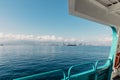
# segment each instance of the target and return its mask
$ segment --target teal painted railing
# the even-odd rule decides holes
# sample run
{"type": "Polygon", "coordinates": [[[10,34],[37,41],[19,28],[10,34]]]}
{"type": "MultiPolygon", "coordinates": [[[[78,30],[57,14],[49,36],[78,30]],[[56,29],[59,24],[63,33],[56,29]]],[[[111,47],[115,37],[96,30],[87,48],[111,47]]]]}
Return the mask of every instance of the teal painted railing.
{"type": "MultiPolygon", "coordinates": [[[[68,71],[68,77],[65,79],[70,80],[98,80],[99,76],[100,78],[99,74],[100,72],[106,70],[110,68],[111,64],[111,59],[101,59],[103,60],[99,60],[94,63],[88,63],[84,64],[80,65],[82,64],[78,65],[75,65],[70,67],[68,71]],[[71,75],[71,72],[73,68],[80,66],[88,65],[91,64],[92,69],[86,70],[86,71],[75,74],[71,75]],[[100,62],[102,62],[105,61],[107,62],[103,65],[102,66],[98,66],[99,61],[100,62]],[[108,63],[109,61],[109,65],[108,63]],[[106,65],[106,63],[107,63],[107,64],[106,65]]],[[[106,78],[106,80],[107,80],[107,79],[106,78]]]]}
{"type": "MultiPolygon", "coordinates": [[[[110,68],[112,63],[111,60],[112,59],[104,59],[96,61],[95,66],[95,80],[98,80],[99,75],[100,71],[106,70],[106,69],[110,68]],[[106,64],[102,65],[103,66],[98,66],[99,61],[100,62],[104,62],[102,61],[106,61],[106,64]]],[[[107,80],[107,79],[106,78],[106,80],[107,80]]]]}
{"type": "MultiPolygon", "coordinates": [[[[102,59],[104,60],[99,60],[94,63],[89,63],[75,65],[70,67],[68,71],[68,75],[66,78],[65,72],[61,69],[50,71],[38,74],[36,74],[24,77],[15,79],[13,80],[37,80],[35,79],[39,80],[37,79],[46,80],[44,79],[49,80],[51,80],[50,77],[51,75],[52,77],[51,73],[52,74],[56,75],[56,73],[60,73],[60,71],[63,76],[64,77],[58,80],[80,80],[84,79],[87,80],[91,80],[87,77],[85,76],[92,76],[92,78],[90,79],[94,80],[98,80],[98,75],[100,74],[98,74],[100,70],[102,71],[108,69],[110,67],[111,63],[111,59],[102,59]],[[79,66],[89,65],[90,64],[91,64],[92,69],[82,72],[76,74],[72,74],[71,76],[71,73],[72,69],[79,66]],[[106,64],[103,65],[98,67],[97,64],[102,61],[104,61],[108,62],[109,60],[109,64],[106,65],[106,64]],[[48,79],[47,78],[48,76],[48,79]]],[[[51,79],[53,80],[55,80],[55,79],[51,79]]]]}
{"type": "Polygon", "coordinates": [[[36,74],[28,76],[15,79],[12,80],[40,80],[38,79],[43,80],[49,80],[46,78],[50,77],[48,78],[53,77],[54,78],[52,74],[56,75],[54,74],[59,73],[60,73],[64,76],[60,79],[66,80],[66,76],[64,71],[61,69],[57,69],[59,70],[54,70],[42,73],[38,74],[36,74]],[[52,76],[51,77],[51,75],[52,75],[52,76]]]}
{"type": "Polygon", "coordinates": [[[80,64],[72,66],[68,69],[67,76],[66,75],[64,71],[62,69],[54,70],[51,71],[38,74],[36,74],[20,78],[14,79],[15,80],[56,80],[56,79],[57,78],[53,78],[51,78],[55,75],[57,74],[55,73],[61,73],[62,76],[63,74],[62,78],[58,79],[57,80],[110,80],[113,66],[114,59],[116,51],[118,39],[117,32],[115,27],[111,27],[113,32],[113,37],[111,49],[110,54],[108,58],[109,59],[105,59],[99,60],[94,63],[91,62],[91,63],[80,64]],[[91,65],[92,69],[89,69],[85,71],[76,73],[77,74],[71,74],[72,70],[76,67],[81,67],[85,65],[91,65]],[[105,64],[104,64],[100,66],[97,65],[101,62],[104,62],[102,61],[106,61],[105,64]],[[53,75],[50,75],[52,74],[53,74],[53,75]]]}
{"type": "Polygon", "coordinates": [[[115,27],[111,27],[112,31],[112,36],[113,36],[112,40],[111,51],[110,49],[109,60],[110,58],[112,63],[111,64],[111,68],[109,69],[108,78],[109,76],[108,80],[112,79],[111,78],[111,75],[113,67],[113,63],[115,59],[115,57],[117,50],[116,52],[117,48],[118,40],[118,35],[117,31],[115,27]]]}
{"type": "Polygon", "coordinates": [[[68,71],[68,75],[67,80],[71,80],[69,79],[77,76],[82,75],[83,75],[91,71],[92,72],[96,71],[95,70],[95,66],[94,63],[84,63],[86,64],[81,64],[75,65],[70,67],[68,71]],[[92,67],[92,69],[90,70],[84,71],[77,74],[75,74],[71,76],[72,69],[79,66],[84,66],[85,65],[91,65],[92,67]]]}

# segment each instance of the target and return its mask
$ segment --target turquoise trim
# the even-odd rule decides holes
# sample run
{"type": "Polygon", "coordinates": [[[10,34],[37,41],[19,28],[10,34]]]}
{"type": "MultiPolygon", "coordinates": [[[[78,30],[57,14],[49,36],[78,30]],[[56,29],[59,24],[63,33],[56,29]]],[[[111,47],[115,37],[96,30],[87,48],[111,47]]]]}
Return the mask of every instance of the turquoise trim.
{"type": "MultiPolygon", "coordinates": [[[[84,63],[86,64],[81,64],[75,65],[70,67],[68,71],[68,80],[70,80],[71,72],[71,70],[75,67],[86,65],[87,65],[91,64],[92,66],[92,71],[96,70],[95,69],[95,67],[93,63],[84,63]]],[[[89,71],[84,71],[86,72],[82,72],[82,74],[84,74],[89,71]]]]}
{"type": "MultiPolygon", "coordinates": [[[[88,63],[75,65],[70,67],[68,71],[68,77],[65,79],[70,80],[74,80],[74,78],[79,77],[81,78],[79,78],[80,80],[84,79],[84,76],[88,77],[86,76],[92,76],[92,80],[98,80],[99,74],[101,72],[108,69],[109,67],[110,69],[111,63],[111,59],[101,59],[103,60],[99,60],[94,63],[88,63]],[[78,66],[89,65],[87,64],[91,64],[92,68],[92,69],[82,72],[79,72],[81,73],[71,75],[71,72],[74,67],[80,67],[78,66]],[[105,61],[108,63],[109,61],[109,64],[106,64],[106,63],[103,65],[99,67],[98,64],[100,62],[102,62],[105,61]],[[94,75],[94,76],[93,77],[93,75],[94,75]]],[[[88,80],[90,79],[86,79],[84,80],[88,80]]],[[[75,78],[75,80],[76,80],[76,79],[75,78]]]]}
{"type": "MultiPolygon", "coordinates": [[[[84,63],[86,64],[81,64],[75,65],[70,67],[68,71],[68,80],[70,80],[71,72],[74,67],[83,66],[83,65],[87,65],[91,64],[92,65],[92,69],[91,70],[94,71],[95,71],[95,67],[93,63],[84,63]]],[[[91,71],[89,70],[87,71],[81,73],[83,74],[80,74],[80,75],[84,74],[89,71],[91,71]]]]}
{"type": "Polygon", "coordinates": [[[109,80],[111,79],[111,75],[113,67],[113,64],[117,50],[118,38],[118,36],[117,31],[115,27],[111,27],[112,29],[112,36],[113,36],[111,48],[109,56],[109,60],[110,58],[112,62],[111,67],[109,70],[108,79],[109,80]]]}
{"type": "Polygon", "coordinates": [[[63,76],[63,79],[61,80],[66,80],[66,76],[64,71],[61,69],[57,69],[59,70],[54,70],[42,73],[32,75],[19,78],[15,79],[12,80],[37,80],[35,79],[39,80],[37,78],[44,76],[47,76],[52,74],[52,73],[56,74],[54,73],[58,73],[62,72],[63,76]]]}
{"type": "Polygon", "coordinates": [[[113,36],[111,48],[110,52],[109,59],[111,59],[113,63],[113,59],[114,60],[117,48],[118,40],[118,36],[117,31],[115,27],[111,27],[112,29],[112,31],[113,35],[112,33],[113,36]]]}
{"type": "Polygon", "coordinates": [[[112,59],[104,59],[96,61],[95,66],[95,80],[99,79],[98,78],[98,70],[102,69],[103,70],[104,70],[110,67],[111,63],[112,63],[111,60],[112,59]],[[98,66],[99,61],[100,62],[104,62],[102,61],[107,61],[107,63],[106,64],[99,67],[98,66]]]}

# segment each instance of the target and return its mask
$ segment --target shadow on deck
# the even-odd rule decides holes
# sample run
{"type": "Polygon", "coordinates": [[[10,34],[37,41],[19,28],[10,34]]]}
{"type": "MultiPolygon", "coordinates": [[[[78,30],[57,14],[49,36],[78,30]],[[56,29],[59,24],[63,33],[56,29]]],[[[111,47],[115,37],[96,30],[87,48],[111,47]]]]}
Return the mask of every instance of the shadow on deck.
{"type": "Polygon", "coordinates": [[[113,80],[120,80],[120,76],[115,76],[117,77],[113,78],[113,80]]]}

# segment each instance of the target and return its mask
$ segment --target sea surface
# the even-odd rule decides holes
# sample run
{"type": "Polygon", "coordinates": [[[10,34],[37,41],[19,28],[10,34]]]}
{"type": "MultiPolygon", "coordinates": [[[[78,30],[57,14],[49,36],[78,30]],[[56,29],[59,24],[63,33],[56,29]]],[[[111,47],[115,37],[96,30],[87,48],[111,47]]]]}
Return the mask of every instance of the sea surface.
{"type": "Polygon", "coordinates": [[[20,45],[22,46],[18,45],[20,46],[0,46],[0,80],[11,80],[15,78],[21,77],[34,74],[57,69],[65,69],[67,71],[68,68],[73,65],[80,64],[88,62],[97,61],[95,60],[103,59],[108,57],[110,51],[110,47],[108,46],[38,46],[34,45],[30,46],[20,45]]]}

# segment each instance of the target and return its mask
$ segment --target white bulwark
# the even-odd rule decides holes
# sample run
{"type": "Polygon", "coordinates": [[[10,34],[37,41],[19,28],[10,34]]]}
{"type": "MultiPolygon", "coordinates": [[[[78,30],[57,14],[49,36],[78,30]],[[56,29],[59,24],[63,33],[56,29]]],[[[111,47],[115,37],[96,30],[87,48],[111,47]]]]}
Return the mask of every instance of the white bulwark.
{"type": "Polygon", "coordinates": [[[120,25],[120,0],[69,0],[69,13],[76,16],[84,18],[100,23],[110,26],[114,26],[119,27],[120,25]]]}

